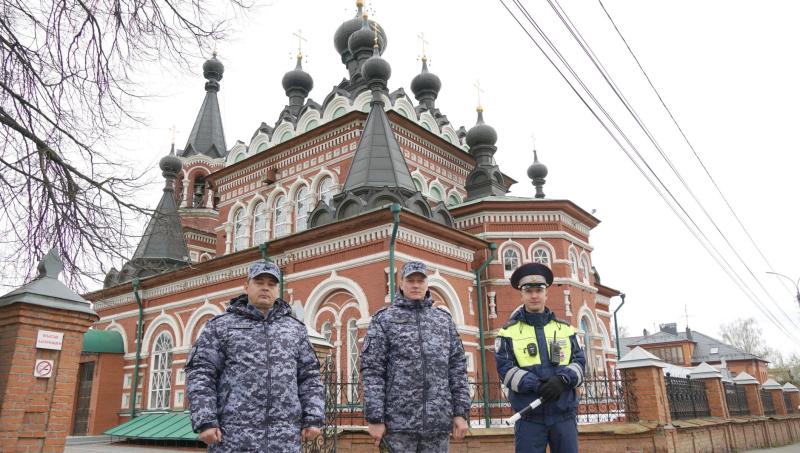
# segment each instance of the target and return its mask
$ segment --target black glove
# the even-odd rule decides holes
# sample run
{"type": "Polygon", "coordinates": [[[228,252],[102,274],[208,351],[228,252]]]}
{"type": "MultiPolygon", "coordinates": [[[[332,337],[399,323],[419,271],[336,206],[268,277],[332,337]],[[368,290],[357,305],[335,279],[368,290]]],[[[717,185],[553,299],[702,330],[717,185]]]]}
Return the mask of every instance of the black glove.
{"type": "Polygon", "coordinates": [[[550,401],[557,400],[562,392],[567,388],[567,386],[560,376],[553,376],[548,380],[541,383],[539,387],[539,393],[544,401],[550,401]]]}

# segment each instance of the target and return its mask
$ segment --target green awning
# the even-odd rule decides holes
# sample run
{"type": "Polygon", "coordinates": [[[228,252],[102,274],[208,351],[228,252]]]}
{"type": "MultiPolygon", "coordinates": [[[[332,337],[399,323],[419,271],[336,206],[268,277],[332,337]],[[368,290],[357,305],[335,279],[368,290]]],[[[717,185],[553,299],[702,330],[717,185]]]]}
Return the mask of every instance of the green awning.
{"type": "Polygon", "coordinates": [[[83,336],[83,347],[82,352],[93,353],[115,353],[124,354],[124,346],[122,337],[120,333],[116,331],[105,331],[93,329],[89,329],[83,336]]]}
{"type": "Polygon", "coordinates": [[[167,413],[152,413],[140,415],[127,422],[106,431],[104,434],[114,436],[143,439],[162,440],[198,440],[198,435],[192,431],[189,413],[183,412],[171,412],[167,413]]]}

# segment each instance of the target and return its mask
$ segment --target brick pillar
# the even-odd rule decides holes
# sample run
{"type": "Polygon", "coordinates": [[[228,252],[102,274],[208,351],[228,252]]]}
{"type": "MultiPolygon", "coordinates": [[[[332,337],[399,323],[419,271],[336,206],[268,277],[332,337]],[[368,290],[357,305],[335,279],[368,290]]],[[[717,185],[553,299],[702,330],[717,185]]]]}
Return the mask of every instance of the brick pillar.
{"type": "Polygon", "coordinates": [[[796,413],[800,412],[798,408],[800,405],[800,391],[797,387],[790,383],[786,383],[783,387],[783,391],[788,396],[790,403],[790,407],[787,407],[787,412],[796,414],[796,413]]]}
{"type": "Polygon", "coordinates": [[[783,390],[780,388],[776,389],[770,389],[768,390],[773,402],[774,407],[777,415],[787,415],[787,410],[783,396],[783,390]]]}
{"type": "Polygon", "coordinates": [[[98,318],[87,302],[66,288],[57,278],[62,268],[55,252],[51,251],[39,266],[39,276],[28,284],[0,298],[0,388],[3,392],[0,396],[0,451],[62,452],[64,448],[66,437],[70,431],[79,361],[83,342],[83,335],[98,318]],[[37,367],[40,372],[50,370],[49,377],[34,377],[37,367]]]}
{"type": "Polygon", "coordinates": [[[736,384],[744,387],[747,401],[748,407],[752,416],[764,416],[764,409],[759,393],[760,385],[757,380],[745,372],[742,372],[733,379],[736,384]]]}
{"type": "Polygon", "coordinates": [[[625,393],[627,407],[633,407],[631,399],[635,398],[635,406],[638,411],[639,420],[655,422],[662,425],[667,425],[671,423],[671,419],[663,370],[667,365],[655,356],[641,348],[637,347],[620,360],[617,365],[617,369],[621,371],[626,382],[630,382],[630,387],[625,393]]]}
{"type": "Polygon", "coordinates": [[[721,373],[717,370],[704,362],[699,365],[691,375],[692,379],[699,380],[703,380],[705,387],[710,413],[712,417],[728,418],[729,414],[721,373]]]}

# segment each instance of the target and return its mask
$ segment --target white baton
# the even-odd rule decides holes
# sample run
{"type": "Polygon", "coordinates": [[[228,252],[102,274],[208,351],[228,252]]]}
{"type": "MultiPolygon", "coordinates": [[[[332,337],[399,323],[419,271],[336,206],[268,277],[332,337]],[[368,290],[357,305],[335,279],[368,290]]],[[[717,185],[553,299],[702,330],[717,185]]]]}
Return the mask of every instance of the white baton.
{"type": "Polygon", "coordinates": [[[535,409],[542,404],[542,398],[538,398],[532,402],[526,407],[520,411],[515,414],[505,422],[508,426],[514,424],[523,417],[535,409]]]}

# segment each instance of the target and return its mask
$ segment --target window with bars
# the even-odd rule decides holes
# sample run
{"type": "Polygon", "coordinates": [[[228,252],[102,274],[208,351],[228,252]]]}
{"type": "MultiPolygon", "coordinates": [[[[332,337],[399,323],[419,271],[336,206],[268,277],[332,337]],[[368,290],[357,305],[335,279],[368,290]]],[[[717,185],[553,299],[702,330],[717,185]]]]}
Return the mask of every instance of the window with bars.
{"type": "Polygon", "coordinates": [[[172,355],[173,343],[171,335],[166,332],[162,332],[157,338],[153,348],[151,369],[149,409],[166,409],[170,406],[172,367],[172,355]]]}
{"type": "Polygon", "coordinates": [[[569,254],[569,258],[571,275],[573,278],[577,278],[578,274],[578,260],[576,255],[574,251],[570,251],[569,254]]]}
{"type": "MultiPolygon", "coordinates": [[[[358,338],[358,330],[355,318],[351,318],[347,323],[347,340],[348,376],[351,383],[357,383],[359,379],[358,362],[359,357],[358,338]]],[[[353,402],[357,401],[358,393],[357,385],[351,385],[348,397],[350,402],[353,402]]]]}
{"type": "Polygon", "coordinates": [[[507,248],[503,253],[503,258],[504,268],[505,272],[512,272],[520,265],[520,260],[518,251],[512,248],[507,248]]]}
{"type": "Polygon", "coordinates": [[[334,188],[333,179],[330,177],[326,177],[319,183],[319,200],[325,202],[328,206],[332,206],[332,200],[334,193],[334,188]]]}
{"type": "Polygon", "coordinates": [[[324,338],[330,343],[332,339],[332,327],[330,322],[324,322],[321,328],[321,333],[324,338]]]}
{"type": "Polygon", "coordinates": [[[285,197],[282,195],[276,198],[274,205],[274,237],[276,238],[284,236],[289,233],[289,220],[285,205],[285,197]]]}
{"type": "Polygon", "coordinates": [[[295,200],[296,208],[295,232],[304,231],[307,227],[308,216],[310,209],[309,191],[307,187],[303,186],[297,191],[295,200]]]}
{"type": "Polygon", "coordinates": [[[254,246],[265,242],[267,238],[267,220],[266,203],[260,202],[254,207],[253,228],[253,244],[254,246]]]}
{"type": "Polygon", "coordinates": [[[236,213],[234,217],[234,252],[245,249],[247,246],[247,226],[245,222],[245,210],[240,208],[236,213]]]}
{"type": "Polygon", "coordinates": [[[544,248],[540,247],[535,249],[532,256],[533,262],[550,266],[550,259],[549,252],[544,248]]]}

